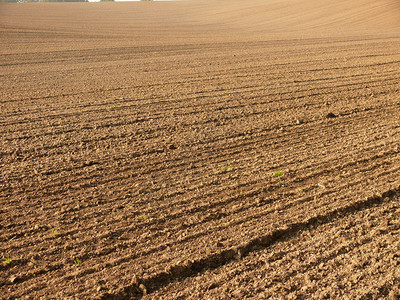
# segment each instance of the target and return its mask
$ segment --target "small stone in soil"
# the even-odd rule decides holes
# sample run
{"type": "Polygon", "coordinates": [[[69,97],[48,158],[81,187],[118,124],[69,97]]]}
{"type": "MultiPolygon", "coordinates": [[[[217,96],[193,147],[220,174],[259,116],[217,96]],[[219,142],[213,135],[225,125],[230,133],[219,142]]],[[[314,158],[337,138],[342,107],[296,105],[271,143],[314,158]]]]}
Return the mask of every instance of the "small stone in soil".
{"type": "Polygon", "coordinates": [[[10,277],[9,280],[11,283],[16,283],[18,279],[18,277],[14,275],[10,277]]]}
{"type": "Polygon", "coordinates": [[[97,292],[99,292],[106,289],[105,288],[105,287],[100,285],[100,286],[97,287],[97,292]]]}

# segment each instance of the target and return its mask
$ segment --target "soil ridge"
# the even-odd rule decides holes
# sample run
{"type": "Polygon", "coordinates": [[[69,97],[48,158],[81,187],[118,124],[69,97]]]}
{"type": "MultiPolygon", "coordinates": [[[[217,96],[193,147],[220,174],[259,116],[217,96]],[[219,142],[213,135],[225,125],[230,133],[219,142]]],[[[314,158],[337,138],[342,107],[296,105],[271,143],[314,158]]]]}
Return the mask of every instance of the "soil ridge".
{"type": "Polygon", "coordinates": [[[362,200],[357,201],[345,206],[340,207],[325,214],[313,216],[301,222],[292,223],[268,233],[254,238],[247,242],[240,245],[229,248],[197,260],[187,261],[181,264],[170,266],[164,271],[145,278],[133,277],[131,285],[120,288],[116,293],[104,293],[99,299],[104,300],[115,299],[140,299],[146,295],[157,291],[173,282],[182,281],[197,274],[216,269],[235,261],[239,260],[251,253],[263,250],[273,245],[293,238],[303,231],[333,222],[338,219],[354,213],[360,212],[373,206],[382,204],[387,201],[400,197],[400,186],[387,190],[379,195],[373,195],[362,200]]]}

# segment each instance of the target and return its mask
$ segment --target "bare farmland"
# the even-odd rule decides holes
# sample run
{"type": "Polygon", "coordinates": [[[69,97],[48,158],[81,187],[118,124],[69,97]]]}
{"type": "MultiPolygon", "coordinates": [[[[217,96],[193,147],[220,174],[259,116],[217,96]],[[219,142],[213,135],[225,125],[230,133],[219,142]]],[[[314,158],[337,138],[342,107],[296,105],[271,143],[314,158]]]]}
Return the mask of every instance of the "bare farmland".
{"type": "Polygon", "coordinates": [[[400,296],[400,208],[399,203],[400,181],[400,7],[394,0],[334,1],[236,1],[138,2],[136,3],[60,3],[0,4],[0,259],[0,298],[90,298],[113,299],[138,298],[148,299],[299,298],[367,298],[400,296]]]}

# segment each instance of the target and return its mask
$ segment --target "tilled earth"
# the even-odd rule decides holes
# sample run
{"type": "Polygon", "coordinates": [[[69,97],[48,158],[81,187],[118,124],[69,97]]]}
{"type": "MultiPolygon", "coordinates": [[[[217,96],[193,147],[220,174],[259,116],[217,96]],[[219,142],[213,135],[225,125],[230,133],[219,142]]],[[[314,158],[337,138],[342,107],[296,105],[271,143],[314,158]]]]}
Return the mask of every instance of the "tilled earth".
{"type": "MultiPolygon", "coordinates": [[[[211,17],[205,12],[214,10],[210,2],[175,3],[0,4],[0,217],[0,298],[11,298],[191,299],[272,298],[297,299],[322,298],[353,299],[398,298],[400,294],[400,31],[398,27],[380,23],[382,33],[358,29],[340,31],[338,26],[310,24],[300,32],[289,26],[280,33],[242,28],[242,23],[223,24],[216,21],[237,14],[241,6],[233,0],[235,11],[221,12],[223,1],[217,2],[218,13],[211,17]]],[[[260,13],[260,1],[246,2],[246,12],[260,13]]]]}

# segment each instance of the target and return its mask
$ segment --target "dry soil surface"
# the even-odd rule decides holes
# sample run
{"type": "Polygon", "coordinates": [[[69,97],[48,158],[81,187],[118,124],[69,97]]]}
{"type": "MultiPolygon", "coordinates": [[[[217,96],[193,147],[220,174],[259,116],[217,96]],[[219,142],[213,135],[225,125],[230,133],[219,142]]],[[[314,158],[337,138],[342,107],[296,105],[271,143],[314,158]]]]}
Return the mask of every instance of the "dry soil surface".
{"type": "Polygon", "coordinates": [[[359,299],[399,298],[400,291],[400,4],[393,0],[249,0],[212,0],[177,2],[0,4],[0,298],[115,299],[141,298],[145,299],[316,298],[359,299]]]}

